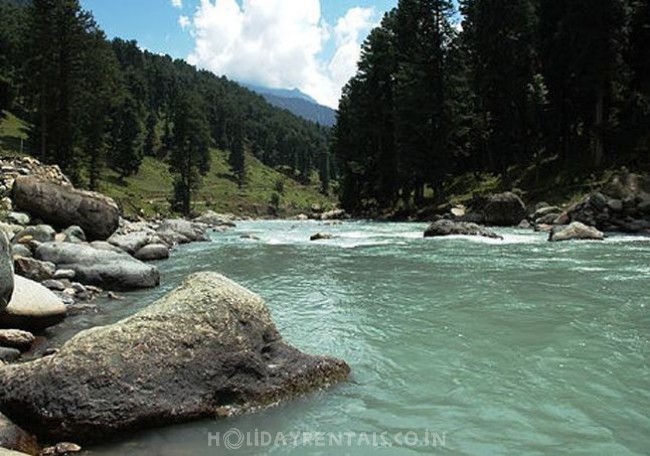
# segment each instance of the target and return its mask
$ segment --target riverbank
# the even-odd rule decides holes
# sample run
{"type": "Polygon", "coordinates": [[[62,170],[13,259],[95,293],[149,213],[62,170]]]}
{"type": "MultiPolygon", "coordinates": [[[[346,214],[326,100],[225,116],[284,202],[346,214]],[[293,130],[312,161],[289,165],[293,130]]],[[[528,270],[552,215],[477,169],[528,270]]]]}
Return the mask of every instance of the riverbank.
{"type": "Polygon", "coordinates": [[[43,454],[76,453],[81,448],[62,439],[85,442],[100,440],[121,431],[129,431],[216,415],[226,416],[269,405],[346,380],[350,370],[344,361],[307,355],[283,342],[261,299],[222,276],[205,274],[188,278],[186,283],[160,301],[158,318],[171,326],[163,329],[152,323],[150,336],[143,330],[156,306],[148,307],[139,323],[118,322],[91,348],[87,345],[90,333],[78,334],[64,346],[52,346],[48,341],[49,329],[67,319],[99,312],[98,304],[105,300],[123,301],[123,292],[158,288],[161,283],[159,263],[170,258],[179,245],[211,241],[209,233],[235,228],[236,217],[208,211],[193,220],[175,219],[129,221],[121,217],[120,206],[109,196],[74,188],[56,166],[46,166],[29,157],[2,161],[0,181],[4,221],[0,223],[0,329],[0,355],[0,408],[16,425],[1,415],[0,446],[36,455],[44,445],[60,442],[57,446],[43,449],[43,454]],[[155,373],[139,399],[133,397],[134,390],[106,392],[102,382],[118,385],[127,377],[155,373]],[[144,400],[163,378],[168,379],[161,385],[177,403],[165,410],[168,401],[162,393],[153,400],[144,400]],[[87,378],[66,392],[52,386],[52,376],[61,375],[54,383],[60,385],[87,378]],[[115,356],[132,359],[117,371],[110,366],[115,356]],[[93,419],[87,414],[94,397],[101,406],[90,415],[106,417],[102,420],[93,419]],[[197,312],[191,325],[183,330],[178,324],[189,321],[191,308],[197,312]],[[213,367],[211,379],[198,379],[209,366],[213,367]],[[224,347],[223,356],[215,357],[214,344],[224,347]],[[208,307],[199,311],[195,298],[208,307]],[[132,334],[122,339],[109,334],[132,334]],[[178,363],[171,363],[171,355],[178,356],[178,363]],[[83,399],[74,395],[83,390],[83,399]],[[44,404],[38,402],[50,393],[44,404]],[[169,384],[178,385],[172,392],[169,384]]]}

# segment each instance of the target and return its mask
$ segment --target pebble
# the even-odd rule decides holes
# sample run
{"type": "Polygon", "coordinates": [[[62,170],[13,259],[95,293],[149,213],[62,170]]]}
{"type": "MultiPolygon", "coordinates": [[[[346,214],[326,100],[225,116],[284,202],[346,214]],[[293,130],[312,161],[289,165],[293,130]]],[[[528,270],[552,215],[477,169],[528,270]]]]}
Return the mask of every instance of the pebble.
{"type": "Polygon", "coordinates": [[[45,448],[41,451],[40,456],[62,456],[67,455],[71,453],[78,453],[83,449],[78,445],[73,443],[65,442],[56,444],[55,446],[45,448]]]}
{"type": "Polygon", "coordinates": [[[0,360],[6,363],[10,363],[16,361],[20,357],[21,353],[18,349],[6,347],[0,347],[0,360]]]}
{"type": "Polygon", "coordinates": [[[60,269],[55,271],[53,278],[57,280],[66,279],[70,280],[75,278],[76,274],[77,273],[73,270],[67,269],[60,269]]]}
{"type": "Polygon", "coordinates": [[[60,291],[64,291],[66,288],[64,284],[61,281],[57,280],[46,280],[42,282],[42,285],[51,290],[60,291]]]}
{"type": "Polygon", "coordinates": [[[13,329],[0,330],[0,346],[18,349],[24,351],[29,349],[36,339],[32,333],[25,331],[13,329]]]}

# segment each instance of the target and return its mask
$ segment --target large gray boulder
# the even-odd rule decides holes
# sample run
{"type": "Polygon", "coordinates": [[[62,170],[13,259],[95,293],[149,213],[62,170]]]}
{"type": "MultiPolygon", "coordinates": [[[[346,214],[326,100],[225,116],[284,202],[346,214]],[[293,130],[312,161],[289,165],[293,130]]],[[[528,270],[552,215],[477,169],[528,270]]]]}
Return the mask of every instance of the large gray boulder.
{"type": "Polygon", "coordinates": [[[196,222],[212,226],[236,227],[235,220],[235,216],[231,214],[220,214],[210,210],[209,210],[193,220],[196,222]]]}
{"type": "Polygon", "coordinates": [[[29,176],[23,176],[16,179],[13,188],[13,201],[17,207],[48,223],[62,228],[66,228],[72,225],[77,225],[82,228],[90,240],[106,240],[119,226],[119,210],[117,205],[112,199],[98,193],[79,190],[68,186],[59,185],[29,176]]]}
{"type": "Polygon", "coordinates": [[[10,301],[14,287],[14,281],[13,260],[12,249],[5,233],[1,228],[0,230],[0,312],[7,307],[10,301]]]}
{"type": "Polygon", "coordinates": [[[157,261],[161,260],[168,259],[170,255],[169,249],[166,245],[160,244],[151,244],[143,247],[136,252],[134,256],[139,260],[146,262],[153,261],[157,261]]]}
{"type": "Polygon", "coordinates": [[[113,234],[108,240],[109,243],[132,255],[147,245],[160,242],[160,239],[156,236],[144,231],[140,232],[133,232],[125,234],[113,234]]]}
{"type": "Polygon", "coordinates": [[[85,284],[95,285],[107,290],[127,290],[143,288],[150,288],[158,286],[160,282],[160,275],[158,270],[155,266],[147,265],[125,253],[120,253],[96,249],[86,244],[56,243],[44,243],[36,251],[35,256],[40,260],[54,263],[58,269],[67,269],[75,271],[75,280],[85,284]]]}
{"type": "Polygon", "coordinates": [[[443,219],[431,224],[424,233],[424,237],[441,237],[454,235],[471,236],[477,236],[495,239],[502,239],[502,237],[494,232],[486,228],[474,223],[464,222],[459,222],[443,219]]]}
{"type": "Polygon", "coordinates": [[[483,221],[486,225],[493,226],[517,226],[520,222],[527,214],[526,207],[521,199],[515,194],[511,192],[492,195],[486,198],[485,204],[482,209],[483,221]]]}
{"type": "Polygon", "coordinates": [[[567,226],[556,227],[550,232],[549,239],[550,242],[557,242],[573,240],[596,240],[600,241],[604,240],[604,233],[593,227],[588,226],[580,222],[574,222],[567,226]]]}
{"type": "Polygon", "coordinates": [[[263,300],[256,295],[217,273],[200,273],[188,277],[181,286],[147,308],[131,317],[109,326],[95,328],[82,332],[62,346],[55,355],[30,362],[0,367],[0,408],[13,420],[38,436],[47,439],[72,439],[80,442],[95,441],[126,431],[187,421],[207,417],[230,415],[268,405],[345,380],[351,371],[345,362],[331,358],[307,355],[287,344],[280,335],[263,300]]]}
{"type": "Polygon", "coordinates": [[[0,315],[0,327],[17,328],[32,331],[38,331],[57,324],[66,317],[66,308],[62,301],[49,290],[38,283],[19,276],[14,276],[15,286],[12,298],[9,304],[0,315]]]}
{"type": "Polygon", "coordinates": [[[192,242],[200,242],[209,241],[209,238],[206,232],[207,230],[207,226],[203,224],[181,219],[170,219],[163,222],[156,231],[158,235],[167,245],[184,244],[192,242]]]}

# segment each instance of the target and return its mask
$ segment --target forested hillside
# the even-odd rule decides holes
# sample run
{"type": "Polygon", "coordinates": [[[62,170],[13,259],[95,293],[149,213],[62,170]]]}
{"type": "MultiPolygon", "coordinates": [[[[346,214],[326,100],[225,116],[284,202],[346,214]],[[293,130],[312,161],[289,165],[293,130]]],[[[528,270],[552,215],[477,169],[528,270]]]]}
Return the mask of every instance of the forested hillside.
{"type": "Polygon", "coordinates": [[[198,191],[202,178],[210,169],[211,147],[229,151],[228,160],[240,188],[247,186],[247,155],[301,183],[310,183],[314,174],[319,173],[324,190],[328,187],[330,176],[328,133],[326,129],[270,105],[260,96],[222,77],[194,68],[183,61],[142,51],[135,43],[118,39],[108,41],[89,13],[82,10],[77,0],[35,0],[31,2],[0,0],[0,111],[12,112],[33,126],[24,147],[42,161],[58,164],[79,185],[96,188],[100,178],[108,167],[122,180],[137,174],[146,155],[168,163],[173,174],[176,210],[189,212],[191,198],[198,191]]]}
{"type": "Polygon", "coordinates": [[[504,188],[516,185],[559,185],[561,180],[573,181],[605,169],[625,165],[635,169],[648,167],[650,146],[650,7],[647,0],[510,0],[506,1],[462,0],[458,12],[450,0],[400,0],[397,8],[388,13],[364,43],[358,74],[345,86],[332,145],[342,176],[342,204],[351,211],[373,213],[401,208],[415,208],[445,200],[459,176],[470,175],[495,180],[504,188]],[[525,184],[519,181],[523,172],[530,171],[525,184]]]}

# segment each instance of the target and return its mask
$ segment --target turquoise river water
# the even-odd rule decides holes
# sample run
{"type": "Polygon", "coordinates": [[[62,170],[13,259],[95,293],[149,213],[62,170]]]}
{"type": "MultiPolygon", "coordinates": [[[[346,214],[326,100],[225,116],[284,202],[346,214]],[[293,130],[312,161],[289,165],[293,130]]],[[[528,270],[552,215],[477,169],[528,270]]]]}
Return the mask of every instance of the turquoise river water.
{"type": "Polygon", "coordinates": [[[85,455],[207,456],[212,455],[405,455],[428,454],[459,455],[635,455],[650,454],[650,239],[615,236],[603,242],[550,244],[542,234],[503,229],[504,241],[462,238],[422,239],[425,224],[380,224],[355,222],[329,228],[312,222],[246,222],[227,234],[214,234],[213,242],[180,248],[170,261],[160,263],[164,285],[158,290],[129,294],[126,300],[102,304],[101,312],[72,318],[54,334],[58,343],[87,326],[110,323],[134,312],[178,285],[188,273],[204,270],[218,271],[264,296],[285,339],[306,352],[342,357],[352,366],[350,382],[258,413],[222,420],[207,420],[125,436],[122,441],[85,450],[85,455]],[[334,233],[336,240],[309,243],[309,235],[321,231],[334,233]],[[258,236],[259,241],[241,239],[243,233],[258,236]]]}

